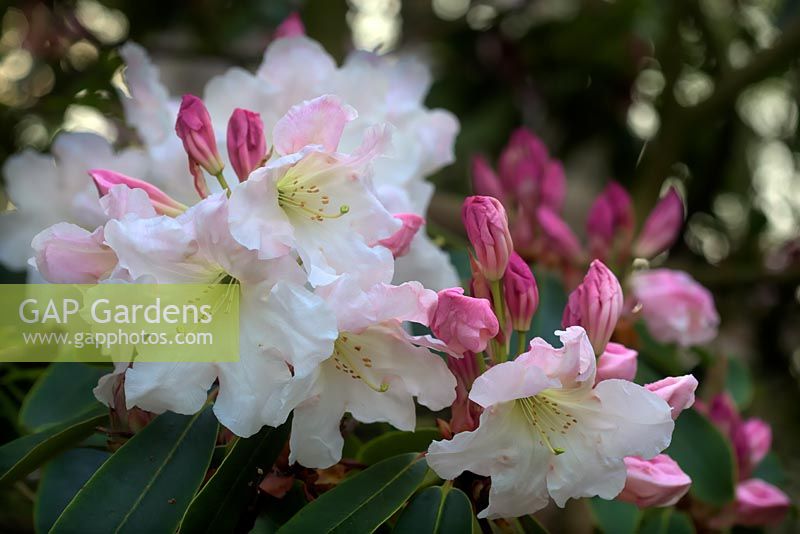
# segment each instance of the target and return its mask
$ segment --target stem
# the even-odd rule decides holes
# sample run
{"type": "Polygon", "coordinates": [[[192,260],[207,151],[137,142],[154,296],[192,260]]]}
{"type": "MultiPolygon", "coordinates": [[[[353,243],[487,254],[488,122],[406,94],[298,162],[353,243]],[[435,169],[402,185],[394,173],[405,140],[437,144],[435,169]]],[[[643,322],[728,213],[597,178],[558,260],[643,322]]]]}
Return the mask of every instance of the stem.
{"type": "MultiPolygon", "coordinates": [[[[499,323],[501,332],[503,331],[506,322],[505,317],[505,305],[501,288],[501,280],[491,281],[491,291],[494,311],[499,323]]],[[[496,341],[495,338],[493,345],[494,350],[493,353],[498,361],[500,363],[508,359],[508,352],[507,343],[501,343],[496,341]]]]}
{"type": "Polygon", "coordinates": [[[477,361],[479,372],[479,374],[483,374],[487,369],[486,356],[484,352],[481,352],[474,355],[477,361]]]}
{"type": "Polygon", "coordinates": [[[516,331],[518,336],[517,345],[517,356],[525,352],[526,352],[527,346],[527,331],[516,331]]]}
{"type": "Polygon", "coordinates": [[[231,195],[231,190],[226,180],[225,179],[222,171],[219,172],[219,173],[215,175],[221,187],[225,190],[228,197],[232,196],[231,195]]]}

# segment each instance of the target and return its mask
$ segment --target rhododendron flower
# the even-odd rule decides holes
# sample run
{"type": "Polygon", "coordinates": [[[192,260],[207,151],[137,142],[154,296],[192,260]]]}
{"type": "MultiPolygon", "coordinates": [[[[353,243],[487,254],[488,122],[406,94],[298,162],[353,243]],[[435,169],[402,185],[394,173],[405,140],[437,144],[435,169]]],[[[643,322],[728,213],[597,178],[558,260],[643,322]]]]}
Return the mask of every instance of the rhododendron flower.
{"type": "Polygon", "coordinates": [[[439,292],[436,304],[429,309],[429,322],[431,329],[435,336],[447,344],[448,349],[457,354],[461,354],[467,351],[478,353],[484,350],[489,340],[497,336],[499,329],[499,324],[489,301],[482,298],[465,297],[463,288],[450,288],[439,292]]]}
{"type": "Polygon", "coordinates": [[[572,327],[558,333],[564,346],[558,350],[539,338],[532,340],[529,351],[508,362],[495,365],[475,380],[469,398],[484,408],[477,431],[458,433],[452,440],[432,442],[426,458],[430,467],[442,478],[453,479],[465,470],[492,478],[488,507],[479,513],[479,517],[514,517],[532,513],[544,507],[551,497],[562,508],[569,498],[597,496],[610,500],[622,492],[626,479],[625,456],[652,458],[669,445],[674,424],[667,403],[642,387],[625,380],[606,380],[595,384],[595,356],[585,332],[581,327],[572,327]]]}
{"type": "Polygon", "coordinates": [[[252,173],[248,179],[234,188],[231,198],[230,220],[231,234],[244,246],[264,259],[280,257],[296,248],[312,285],[328,284],[345,272],[362,274],[365,278],[365,286],[391,279],[393,260],[389,250],[371,245],[394,234],[402,225],[382,205],[374,195],[367,175],[370,162],[380,154],[386,141],[386,131],[383,127],[369,131],[362,146],[350,156],[336,152],[345,124],[356,116],[355,110],[331,96],[324,96],[294,107],[276,124],[273,134],[274,151],[281,156],[252,173]]]}
{"type": "Polygon", "coordinates": [[[279,393],[292,376],[288,364],[292,365],[295,375],[303,376],[330,354],[337,334],[333,317],[323,301],[304,288],[305,276],[293,257],[287,256],[272,260],[262,260],[234,240],[227,227],[228,201],[222,192],[206,198],[176,218],[162,216],[147,218],[130,217],[110,221],[105,228],[105,240],[118,257],[120,266],[128,271],[133,279],[147,277],[157,283],[223,283],[240,292],[240,360],[236,362],[206,363],[164,363],[136,362],[125,373],[125,391],[128,407],[136,406],[157,413],[167,410],[185,414],[195,413],[205,405],[207,392],[215,380],[219,380],[219,390],[214,410],[221,423],[239,436],[250,436],[266,424],[275,426],[283,422],[289,413],[280,410],[279,393]]]}
{"type": "Polygon", "coordinates": [[[636,299],[641,305],[641,312],[649,331],[656,340],[663,342],[674,342],[682,346],[699,345],[710,341],[716,337],[719,318],[711,293],[685,272],[666,269],[635,272],[631,277],[631,288],[636,299]]]}
{"type": "Polygon", "coordinates": [[[415,408],[413,399],[434,411],[450,406],[454,402],[456,381],[443,360],[425,347],[443,348],[432,340],[410,337],[403,328],[402,321],[411,321],[427,325],[428,309],[435,304],[436,294],[414,282],[395,286],[379,284],[363,292],[357,282],[349,278],[342,278],[320,290],[330,309],[335,312],[338,324],[338,336],[327,358],[307,377],[296,379],[284,395],[285,410],[295,406],[290,441],[290,462],[297,462],[307,467],[326,468],[341,460],[344,441],[340,432],[340,419],[347,411],[358,421],[369,423],[383,421],[401,430],[412,431],[415,426],[415,408]]]}
{"type": "Polygon", "coordinates": [[[641,508],[673,506],[687,493],[692,483],[691,479],[672,458],[664,454],[660,454],[649,460],[645,460],[637,457],[629,457],[624,459],[627,472],[627,476],[624,489],[616,499],[635,504],[641,508]]]}
{"type": "Polygon", "coordinates": [[[116,153],[105,139],[94,134],[69,132],[57,135],[51,147],[52,156],[41,154],[31,150],[9,157],[3,165],[6,192],[15,209],[0,214],[0,262],[13,269],[25,269],[27,260],[32,256],[31,241],[35,235],[49,226],[62,222],[70,223],[92,231],[104,223],[106,218],[97,200],[97,192],[87,174],[90,169],[104,167],[135,176],[145,175],[147,168],[147,156],[139,149],[128,149],[116,153]]]}

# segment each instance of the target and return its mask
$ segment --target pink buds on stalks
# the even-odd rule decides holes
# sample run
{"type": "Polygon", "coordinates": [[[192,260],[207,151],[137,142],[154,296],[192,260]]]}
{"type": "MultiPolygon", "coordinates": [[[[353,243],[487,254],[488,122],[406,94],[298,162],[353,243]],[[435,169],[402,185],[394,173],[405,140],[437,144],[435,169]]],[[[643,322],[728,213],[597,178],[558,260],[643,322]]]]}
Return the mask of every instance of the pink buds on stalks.
{"type": "Polygon", "coordinates": [[[499,324],[489,302],[484,299],[465,296],[462,288],[455,287],[439,291],[437,304],[429,311],[429,321],[431,330],[437,338],[445,342],[453,352],[461,354],[467,351],[478,353],[484,350],[489,340],[497,336],[499,329],[499,324]]]}
{"type": "Polygon", "coordinates": [[[502,201],[505,195],[502,185],[497,176],[485,158],[480,155],[475,155],[472,160],[472,171],[473,191],[477,195],[494,197],[502,201]]]}
{"type": "Polygon", "coordinates": [[[673,506],[687,493],[692,483],[691,479],[672,458],[664,454],[660,454],[649,460],[645,460],[639,457],[628,457],[624,458],[627,474],[624,489],[616,499],[634,504],[641,508],[673,506]]]}
{"type": "Polygon", "coordinates": [[[146,193],[156,212],[162,215],[174,217],[184,212],[187,208],[186,206],[172,198],[155,186],[147,182],[124,175],[113,171],[101,169],[95,169],[88,172],[94,182],[101,197],[107,195],[111,187],[115,185],[125,185],[132,189],[141,189],[146,193]]]}
{"type": "Polygon", "coordinates": [[[562,319],[562,327],[581,326],[585,329],[597,356],[605,351],[606,346],[612,335],[622,311],[623,303],[622,289],[615,275],[599,260],[593,260],[582,283],[570,294],[562,319]]]}
{"type": "Polygon", "coordinates": [[[183,96],[175,127],[176,133],[181,140],[189,158],[189,164],[192,174],[195,178],[195,185],[200,195],[204,197],[208,195],[208,191],[204,183],[200,183],[202,179],[199,167],[203,168],[210,174],[216,176],[222,172],[223,166],[217,147],[216,139],[209,114],[201,99],[189,94],[183,96]]]}
{"type": "Polygon", "coordinates": [[[510,255],[513,251],[513,244],[508,225],[506,212],[501,202],[497,198],[486,196],[472,196],[465,199],[462,209],[462,219],[469,239],[472,245],[480,269],[489,282],[499,281],[505,272],[510,255]]]}
{"type": "Polygon", "coordinates": [[[522,332],[527,332],[530,328],[531,322],[539,304],[539,296],[537,284],[529,266],[516,252],[512,252],[503,281],[504,296],[513,329],[522,332]]]}
{"type": "Polygon", "coordinates": [[[251,172],[261,166],[264,162],[267,152],[263,123],[258,113],[236,107],[229,120],[227,132],[227,150],[231,164],[240,182],[246,181],[251,172]]]}
{"type": "Polygon", "coordinates": [[[667,193],[656,205],[645,221],[633,248],[634,255],[643,258],[651,258],[663,252],[673,245],[678,237],[683,224],[684,214],[683,202],[674,186],[667,193]]]}
{"type": "Polygon", "coordinates": [[[418,215],[411,213],[400,213],[393,216],[400,220],[402,224],[401,228],[388,238],[379,241],[379,244],[389,249],[395,258],[397,258],[407,254],[412,241],[421,227],[425,222],[424,218],[418,215]]]}

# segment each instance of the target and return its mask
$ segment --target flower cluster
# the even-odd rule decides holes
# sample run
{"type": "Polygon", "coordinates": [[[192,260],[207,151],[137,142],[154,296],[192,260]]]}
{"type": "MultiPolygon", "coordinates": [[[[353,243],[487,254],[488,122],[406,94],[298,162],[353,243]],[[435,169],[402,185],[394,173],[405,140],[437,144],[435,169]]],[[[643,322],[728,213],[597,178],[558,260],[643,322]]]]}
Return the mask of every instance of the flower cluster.
{"type": "Polygon", "coordinates": [[[644,506],[671,506],[688,491],[691,481],[670,457],[660,454],[669,444],[676,416],[693,404],[697,382],[691,375],[669,378],[642,387],[634,383],[637,353],[609,340],[623,309],[622,289],[614,274],[599,260],[593,261],[583,283],[572,292],[563,319],[564,330],[557,332],[563,346],[556,349],[540,337],[524,344],[539,300],[536,282],[530,270],[513,249],[513,242],[502,203],[494,197],[479,196],[466,199],[462,215],[473,252],[472,296],[483,299],[484,305],[459,306],[456,302],[463,294],[454,295],[451,307],[471,317],[457,329],[444,329],[432,321],[433,332],[465,355],[462,360],[450,363],[458,382],[456,403],[452,407],[452,421],[439,423],[448,439],[431,443],[426,461],[442,478],[453,479],[466,470],[491,479],[488,506],[478,517],[515,517],[541,510],[551,498],[561,507],[571,498],[598,496],[608,499],[618,498],[644,506]],[[518,356],[510,358],[510,343],[514,334],[521,341],[518,356]]]}

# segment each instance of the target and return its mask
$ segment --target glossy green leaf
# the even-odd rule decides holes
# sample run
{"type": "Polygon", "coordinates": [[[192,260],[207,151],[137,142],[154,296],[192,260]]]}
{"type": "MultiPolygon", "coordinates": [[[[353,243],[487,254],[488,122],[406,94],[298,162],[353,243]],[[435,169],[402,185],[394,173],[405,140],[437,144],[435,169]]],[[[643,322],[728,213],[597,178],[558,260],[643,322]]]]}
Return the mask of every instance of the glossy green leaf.
{"type": "Polygon", "coordinates": [[[68,505],[53,527],[52,533],[93,532],[174,532],[206,473],[215,444],[218,425],[210,407],[193,416],[186,416],[170,413],[160,415],[121,447],[92,477],[68,505]]]}
{"type": "Polygon", "coordinates": [[[600,530],[606,534],[634,534],[641,520],[641,513],[638,507],[629,503],[613,500],[607,500],[596,497],[590,500],[590,504],[594,522],[600,530]]]}
{"type": "Polygon", "coordinates": [[[48,532],[67,505],[82,487],[102,464],[107,460],[110,455],[107,451],[85,448],[79,448],[69,450],[55,458],[46,465],[39,483],[34,513],[34,520],[36,531],[40,533],[48,532]]]}
{"type": "Polygon", "coordinates": [[[192,501],[181,524],[181,531],[194,533],[207,532],[229,532],[238,531],[237,526],[244,510],[252,505],[258,494],[258,485],[271,468],[283,448],[288,437],[290,423],[287,422],[277,429],[268,427],[263,429],[256,435],[249,438],[238,438],[221,464],[212,477],[192,501]]]}
{"type": "Polygon", "coordinates": [[[41,430],[51,425],[68,421],[88,413],[101,414],[108,409],[95,399],[92,391],[100,377],[107,373],[104,369],[80,363],[54,363],[40,376],[26,397],[19,414],[20,423],[26,428],[32,431],[41,430]]]}
{"type": "Polygon", "coordinates": [[[392,516],[416,490],[424,478],[427,470],[426,462],[413,452],[387,459],[346,480],[336,488],[326,493],[305,507],[279,530],[280,534],[333,532],[342,533],[371,533],[392,516]]]}
{"type": "Polygon", "coordinates": [[[426,451],[432,440],[442,439],[438,428],[421,428],[414,432],[391,431],[381,435],[369,441],[360,449],[356,458],[361,463],[371,465],[390,457],[405,453],[426,451]]]}
{"type": "Polygon", "coordinates": [[[519,522],[525,534],[549,534],[549,532],[534,516],[528,515],[519,518],[519,522]]]}
{"type": "Polygon", "coordinates": [[[468,497],[461,490],[454,488],[445,489],[439,486],[433,486],[426,489],[416,496],[402,512],[393,530],[394,534],[431,534],[468,533],[472,531],[473,517],[473,511],[468,497]]]}
{"type": "Polygon", "coordinates": [[[690,491],[697,499],[716,506],[722,506],[733,500],[736,475],[736,466],[730,443],[707,418],[695,410],[685,410],[676,422],[671,445],[666,451],[692,479],[693,483],[690,491]]]}
{"type": "Polygon", "coordinates": [[[786,482],[786,474],[780,460],[774,451],[770,451],[765,457],[756,467],[751,478],[758,478],[775,485],[780,486],[786,482]]]}
{"type": "Polygon", "coordinates": [[[107,415],[94,415],[53,426],[40,432],[22,437],[0,447],[0,485],[15,481],[31,472],[59,453],[69,448],[91,434],[98,425],[104,424],[107,420],[107,415]]]}
{"type": "Polygon", "coordinates": [[[726,390],[730,393],[740,410],[747,408],[752,401],[754,390],[752,380],[749,371],[743,362],[736,358],[728,358],[727,363],[726,390]]]}
{"type": "Polygon", "coordinates": [[[663,508],[661,509],[652,509],[647,511],[638,534],[695,534],[694,524],[689,516],[682,512],[677,511],[672,508],[663,508]]]}

